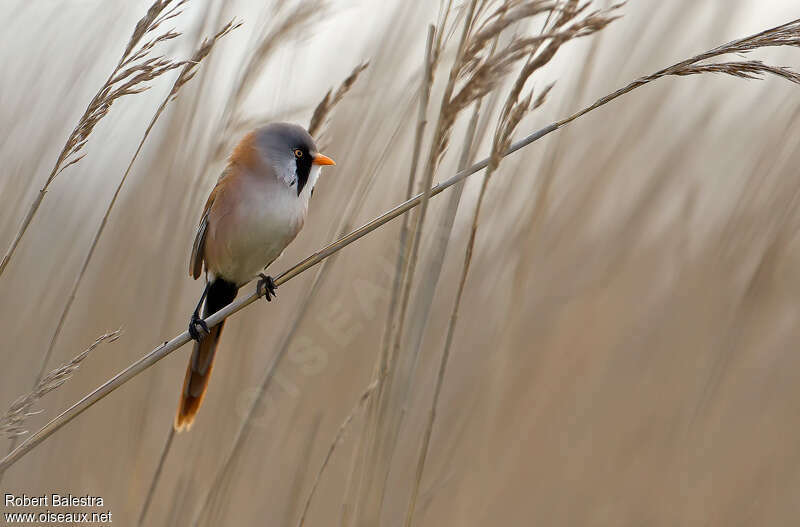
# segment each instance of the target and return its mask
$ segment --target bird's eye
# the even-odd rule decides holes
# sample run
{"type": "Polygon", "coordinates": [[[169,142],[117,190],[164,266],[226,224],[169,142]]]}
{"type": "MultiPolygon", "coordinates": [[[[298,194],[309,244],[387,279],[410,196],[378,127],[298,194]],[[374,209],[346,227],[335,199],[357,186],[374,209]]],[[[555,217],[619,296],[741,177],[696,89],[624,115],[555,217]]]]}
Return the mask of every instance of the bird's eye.
{"type": "Polygon", "coordinates": [[[298,148],[293,151],[296,158],[302,158],[303,156],[303,151],[300,149],[298,148]]]}

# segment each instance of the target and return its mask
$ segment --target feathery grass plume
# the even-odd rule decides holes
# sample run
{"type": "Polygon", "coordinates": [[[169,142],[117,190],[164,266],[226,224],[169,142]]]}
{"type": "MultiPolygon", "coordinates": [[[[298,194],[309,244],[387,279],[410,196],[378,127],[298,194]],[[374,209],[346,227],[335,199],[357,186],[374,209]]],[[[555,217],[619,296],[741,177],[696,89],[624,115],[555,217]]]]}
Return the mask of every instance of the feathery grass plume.
{"type": "Polygon", "coordinates": [[[183,61],[176,61],[164,56],[150,56],[157,45],[180,36],[180,33],[172,29],[157,33],[163,23],[180,15],[184,4],[189,0],[156,0],[137,24],[121,58],[105,82],[91,100],[76,126],[70,134],[43,186],[31,204],[14,238],[0,262],[0,277],[5,270],[40,206],[53,180],[65,169],[79,162],[86,154],[83,150],[96,126],[107,114],[115,101],[129,95],[140,93],[148,89],[153,81],[165,73],[184,65],[183,61]],[[149,39],[142,42],[149,35],[149,39]]]}
{"type": "MultiPolygon", "coordinates": [[[[217,33],[210,37],[204,38],[200,45],[189,60],[186,61],[184,66],[174,84],[170,92],[170,100],[174,100],[177,96],[181,88],[195,76],[201,63],[211,52],[213,48],[220,39],[241,26],[244,23],[231,20],[220,29],[217,33]]],[[[160,110],[167,104],[162,103],[160,110]]]]}
{"type": "Polygon", "coordinates": [[[20,437],[28,432],[23,428],[25,419],[29,416],[40,413],[40,411],[32,411],[34,404],[50,392],[58,388],[70,379],[74,371],[78,369],[83,361],[102,343],[111,343],[117,340],[121,334],[121,329],[99,336],[88,348],[68,362],[51,371],[38,382],[31,392],[18,398],[9,408],[5,415],[0,420],[0,434],[10,438],[20,437]]]}
{"type": "Polygon", "coordinates": [[[313,112],[308,129],[309,134],[319,140],[318,133],[323,133],[322,129],[325,122],[332,111],[357,81],[361,73],[369,66],[369,62],[365,62],[356,66],[348,77],[344,80],[334,94],[332,89],[328,91],[313,112]]]}
{"type": "Polygon", "coordinates": [[[800,84],[800,74],[787,67],[769,65],[759,60],[739,61],[730,61],[718,63],[709,63],[708,61],[727,55],[739,53],[747,53],[758,49],[772,47],[789,47],[800,48],[800,18],[787,23],[744,38],[732,41],[653,73],[635,80],[624,87],[599,99],[591,105],[556,123],[560,127],[640,87],[667,76],[687,76],[706,73],[723,74],[746,79],[761,79],[767,75],[774,75],[796,84],[800,84]]]}
{"type": "MultiPolygon", "coordinates": [[[[723,50],[747,47],[744,51],[759,49],[755,42],[762,42],[766,46],[787,46],[800,47],[800,19],[725,45],[687,60],[691,63],[682,70],[674,66],[640,79],[621,89],[599,99],[591,105],[559,121],[554,122],[512,143],[503,156],[508,156],[526,147],[588,113],[648,82],[670,75],[676,75],[706,58],[713,57],[732,52],[723,50]]],[[[0,474],[65,425],[102,399],[171,353],[191,341],[187,330],[151,351],[82,398],[30,436],[12,452],[0,460],[0,474]]],[[[334,242],[322,248],[275,277],[275,284],[279,286],[289,281],[329,258],[340,250],[421,204],[425,193],[420,193],[370,221],[334,242]]],[[[209,327],[213,327],[260,298],[259,292],[253,292],[227,306],[205,320],[209,327]]],[[[436,196],[470,176],[488,167],[490,161],[487,157],[430,189],[430,196],[436,196]]]]}

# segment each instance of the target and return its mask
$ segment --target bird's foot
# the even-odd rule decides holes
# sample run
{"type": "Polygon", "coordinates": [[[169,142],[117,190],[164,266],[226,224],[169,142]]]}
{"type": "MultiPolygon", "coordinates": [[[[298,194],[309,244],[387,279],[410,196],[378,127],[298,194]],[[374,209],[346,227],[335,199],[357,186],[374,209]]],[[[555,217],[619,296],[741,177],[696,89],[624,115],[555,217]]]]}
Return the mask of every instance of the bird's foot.
{"type": "Polygon", "coordinates": [[[194,312],[192,316],[188,327],[188,331],[192,339],[199,342],[209,334],[210,330],[207,324],[199,317],[198,313],[194,312]]]}
{"type": "Polygon", "coordinates": [[[257,288],[257,293],[260,297],[263,294],[269,303],[273,297],[277,297],[276,290],[276,286],[273,278],[262,273],[259,274],[261,279],[258,281],[257,288]]]}

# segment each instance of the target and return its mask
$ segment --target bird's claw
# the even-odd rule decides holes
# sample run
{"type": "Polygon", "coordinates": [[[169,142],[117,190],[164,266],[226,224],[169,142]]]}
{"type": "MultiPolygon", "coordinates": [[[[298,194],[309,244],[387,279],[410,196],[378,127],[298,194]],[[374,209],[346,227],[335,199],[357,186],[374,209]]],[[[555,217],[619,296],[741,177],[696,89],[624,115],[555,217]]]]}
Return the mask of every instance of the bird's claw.
{"type": "Polygon", "coordinates": [[[194,313],[191,318],[188,329],[188,331],[192,339],[199,342],[204,338],[210,333],[210,329],[203,319],[201,319],[197,313],[194,313]]]}
{"type": "Polygon", "coordinates": [[[258,281],[257,288],[257,293],[260,297],[262,294],[265,296],[267,303],[271,301],[273,297],[277,297],[276,289],[276,285],[272,277],[261,273],[259,275],[261,279],[258,281]]]}

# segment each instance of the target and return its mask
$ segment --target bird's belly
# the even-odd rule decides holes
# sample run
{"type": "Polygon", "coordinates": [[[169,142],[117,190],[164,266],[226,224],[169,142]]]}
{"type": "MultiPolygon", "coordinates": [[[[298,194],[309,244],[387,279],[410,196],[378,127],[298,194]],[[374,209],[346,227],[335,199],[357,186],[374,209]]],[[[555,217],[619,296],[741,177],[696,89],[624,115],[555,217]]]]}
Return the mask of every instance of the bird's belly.
{"type": "Polygon", "coordinates": [[[235,221],[226,222],[227,226],[224,236],[225,254],[218,263],[216,273],[226,279],[241,285],[253,279],[267,266],[275,260],[295,237],[302,227],[305,215],[303,208],[295,206],[295,203],[285,203],[283,207],[276,207],[274,201],[270,207],[258,207],[257,203],[250,207],[243,207],[233,213],[235,221]]]}

